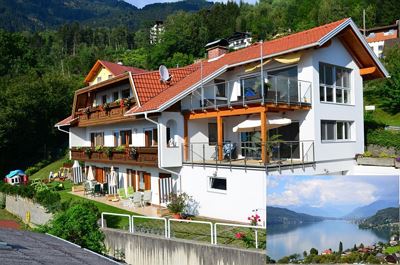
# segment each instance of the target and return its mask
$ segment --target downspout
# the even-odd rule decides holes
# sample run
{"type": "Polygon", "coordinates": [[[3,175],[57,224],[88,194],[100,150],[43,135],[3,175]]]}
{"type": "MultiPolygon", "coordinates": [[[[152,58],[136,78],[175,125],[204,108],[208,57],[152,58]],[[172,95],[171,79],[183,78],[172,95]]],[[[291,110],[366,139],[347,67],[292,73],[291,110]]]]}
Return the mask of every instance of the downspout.
{"type": "MultiPolygon", "coordinates": [[[[182,191],[181,174],[177,172],[164,168],[161,166],[162,154],[162,148],[159,147],[158,150],[158,168],[165,171],[175,175],[178,176],[179,184],[179,192],[183,192],[182,191]]],[[[146,111],[144,114],[145,119],[150,122],[156,125],[157,125],[157,129],[158,131],[157,135],[158,141],[157,139],[159,146],[161,143],[161,124],[149,118],[148,119],[148,114],[146,111]]]]}
{"type": "MultiPolygon", "coordinates": [[[[63,132],[68,134],[68,142],[70,146],[71,141],[70,136],[70,132],[60,128],[62,126],[56,126],[59,131],[63,132]]],[[[69,158],[71,161],[72,156],[70,150],[69,153],[69,158]]]]}

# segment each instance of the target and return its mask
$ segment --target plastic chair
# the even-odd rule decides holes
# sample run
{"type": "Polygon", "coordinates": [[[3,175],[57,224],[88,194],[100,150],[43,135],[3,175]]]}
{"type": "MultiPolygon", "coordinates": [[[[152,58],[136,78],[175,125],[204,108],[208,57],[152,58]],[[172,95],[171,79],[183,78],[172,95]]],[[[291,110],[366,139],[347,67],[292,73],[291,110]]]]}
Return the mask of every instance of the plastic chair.
{"type": "Polygon", "coordinates": [[[99,184],[95,184],[94,187],[94,191],[95,197],[97,195],[98,197],[101,193],[101,185],[99,184]]]}
{"type": "Polygon", "coordinates": [[[142,203],[143,207],[147,205],[145,204],[151,204],[151,200],[152,194],[151,190],[145,190],[143,196],[143,197],[142,203]]]}
{"type": "Polygon", "coordinates": [[[142,206],[142,196],[141,192],[135,192],[131,198],[130,198],[134,208],[137,204],[140,206],[142,206]]]}

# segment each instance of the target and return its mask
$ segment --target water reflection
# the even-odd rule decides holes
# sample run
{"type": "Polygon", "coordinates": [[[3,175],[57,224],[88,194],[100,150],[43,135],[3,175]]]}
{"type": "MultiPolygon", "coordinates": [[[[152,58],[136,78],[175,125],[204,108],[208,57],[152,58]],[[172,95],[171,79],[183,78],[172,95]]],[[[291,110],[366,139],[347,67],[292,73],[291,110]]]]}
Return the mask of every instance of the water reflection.
{"type": "Polygon", "coordinates": [[[344,249],[353,248],[354,244],[358,245],[362,243],[367,246],[380,241],[385,242],[389,240],[390,234],[389,230],[379,229],[381,230],[363,230],[358,228],[358,225],[342,220],[325,220],[320,222],[295,225],[269,225],[267,228],[268,233],[267,246],[267,253],[271,258],[276,259],[295,253],[302,254],[305,249],[308,253],[312,247],[316,248],[320,252],[326,249],[338,250],[339,242],[342,241],[344,249]]]}

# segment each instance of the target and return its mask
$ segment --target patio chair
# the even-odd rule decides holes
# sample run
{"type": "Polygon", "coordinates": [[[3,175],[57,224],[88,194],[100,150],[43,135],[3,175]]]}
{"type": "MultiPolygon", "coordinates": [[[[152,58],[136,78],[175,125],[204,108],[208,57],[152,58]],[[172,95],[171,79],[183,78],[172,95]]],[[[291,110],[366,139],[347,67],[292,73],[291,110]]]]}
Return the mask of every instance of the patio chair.
{"type": "Polygon", "coordinates": [[[108,183],[104,183],[103,185],[102,194],[104,195],[108,194],[108,183]]]}
{"type": "Polygon", "coordinates": [[[142,193],[140,192],[135,192],[131,198],[130,196],[131,201],[133,205],[134,208],[135,206],[136,205],[142,206],[142,193]]]}
{"type": "Polygon", "coordinates": [[[143,198],[142,203],[143,207],[147,205],[147,204],[151,204],[151,200],[152,194],[151,190],[145,190],[143,194],[143,198]]]}
{"type": "Polygon", "coordinates": [[[94,190],[90,184],[89,182],[85,182],[84,185],[84,195],[89,195],[93,196],[94,194],[94,190]]]}
{"type": "Polygon", "coordinates": [[[101,185],[99,184],[95,184],[94,187],[94,195],[96,196],[97,194],[97,196],[101,195],[101,185]]]}
{"type": "Polygon", "coordinates": [[[127,195],[126,197],[125,189],[123,188],[119,188],[117,191],[119,197],[121,201],[123,206],[129,206],[129,201],[127,195]]]}
{"type": "Polygon", "coordinates": [[[128,187],[127,188],[127,197],[129,198],[133,196],[135,192],[134,191],[134,190],[132,186],[128,187]]]}

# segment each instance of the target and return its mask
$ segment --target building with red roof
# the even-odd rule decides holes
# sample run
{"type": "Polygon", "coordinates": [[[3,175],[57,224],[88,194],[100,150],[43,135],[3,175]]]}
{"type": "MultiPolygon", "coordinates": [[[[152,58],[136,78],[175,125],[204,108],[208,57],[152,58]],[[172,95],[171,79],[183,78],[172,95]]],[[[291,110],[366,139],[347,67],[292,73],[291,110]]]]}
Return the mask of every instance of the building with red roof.
{"type": "Polygon", "coordinates": [[[92,167],[97,182],[111,182],[111,165],[117,172],[118,188],[126,188],[132,186],[135,191],[150,191],[152,204],[166,206],[172,192],[186,192],[198,203],[197,214],[209,217],[245,222],[253,210],[260,210],[261,222],[265,222],[265,183],[267,174],[324,174],[328,173],[345,174],[357,167],[354,159],[355,155],[364,152],[363,117],[363,81],[388,77],[388,73],[352,20],[348,18],[273,40],[254,43],[250,46],[233,52],[228,52],[227,42],[221,39],[207,44],[207,57],[185,67],[167,69],[160,67],[159,71],[147,71],[98,60],[84,81],[89,85],[76,91],[71,116],[55,125],[62,130],[69,130],[72,159],[84,162],[87,167],[92,167]],[[235,205],[235,211],[227,210],[231,205],[235,205]],[[110,147],[103,153],[101,146],[110,147]]]}

